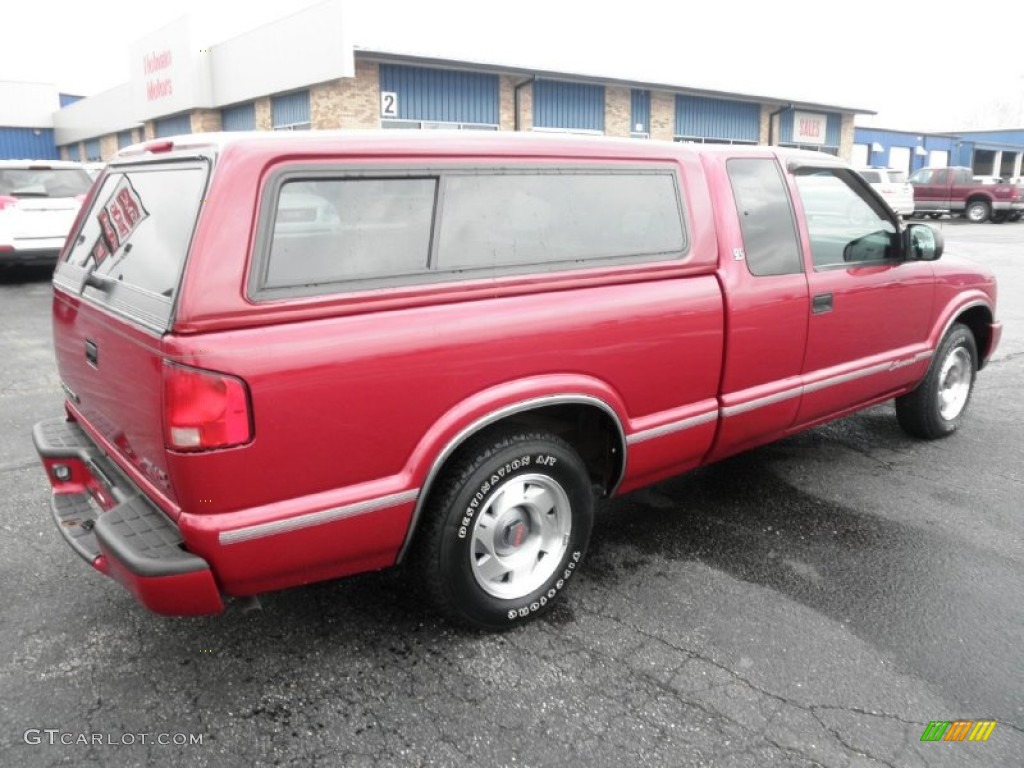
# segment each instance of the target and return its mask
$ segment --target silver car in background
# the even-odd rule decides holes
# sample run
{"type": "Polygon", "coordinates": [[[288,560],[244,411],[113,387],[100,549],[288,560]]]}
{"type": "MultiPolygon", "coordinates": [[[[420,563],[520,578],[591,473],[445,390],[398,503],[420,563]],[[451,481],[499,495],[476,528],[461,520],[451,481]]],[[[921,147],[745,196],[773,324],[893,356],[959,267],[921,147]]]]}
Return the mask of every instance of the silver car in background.
{"type": "Polygon", "coordinates": [[[863,168],[858,171],[871,186],[875,188],[895,212],[906,218],[912,215],[915,209],[913,187],[907,180],[906,172],[896,169],[880,167],[863,168]]]}

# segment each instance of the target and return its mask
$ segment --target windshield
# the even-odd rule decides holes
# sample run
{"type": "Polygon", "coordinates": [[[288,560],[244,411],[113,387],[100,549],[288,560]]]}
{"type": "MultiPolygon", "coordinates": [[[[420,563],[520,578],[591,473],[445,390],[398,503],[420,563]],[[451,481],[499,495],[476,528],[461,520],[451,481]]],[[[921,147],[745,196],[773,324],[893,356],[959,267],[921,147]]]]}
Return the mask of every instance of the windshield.
{"type": "Polygon", "coordinates": [[[0,169],[0,195],[19,197],[39,197],[60,198],[82,196],[89,190],[92,180],[84,170],[77,168],[35,168],[13,169],[0,169]]]}

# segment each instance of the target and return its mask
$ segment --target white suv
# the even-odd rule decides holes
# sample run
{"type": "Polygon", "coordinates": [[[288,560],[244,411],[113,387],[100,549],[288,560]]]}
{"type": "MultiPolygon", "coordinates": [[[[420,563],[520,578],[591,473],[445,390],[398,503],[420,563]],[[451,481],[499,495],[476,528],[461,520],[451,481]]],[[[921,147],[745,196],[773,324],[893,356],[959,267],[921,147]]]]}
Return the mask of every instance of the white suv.
{"type": "Polygon", "coordinates": [[[907,180],[907,174],[903,171],[891,168],[877,167],[859,169],[860,174],[878,191],[892,209],[905,218],[911,216],[915,211],[913,186],[907,180]]]}
{"type": "Polygon", "coordinates": [[[80,164],[72,162],[17,160],[0,160],[0,266],[15,264],[55,263],[83,199],[93,181],[80,164]]]}

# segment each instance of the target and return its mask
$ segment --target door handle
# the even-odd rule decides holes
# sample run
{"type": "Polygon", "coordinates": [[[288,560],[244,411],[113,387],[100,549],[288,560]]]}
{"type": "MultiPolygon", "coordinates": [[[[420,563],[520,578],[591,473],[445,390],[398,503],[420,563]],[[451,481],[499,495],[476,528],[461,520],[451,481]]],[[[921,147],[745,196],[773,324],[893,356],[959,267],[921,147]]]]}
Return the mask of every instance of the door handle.
{"type": "Polygon", "coordinates": [[[88,362],[94,367],[98,367],[98,348],[95,342],[87,339],[85,341],[85,356],[88,362]]]}
{"type": "Polygon", "coordinates": [[[828,293],[824,294],[815,295],[812,300],[812,313],[819,314],[833,311],[833,294],[828,293]]]}

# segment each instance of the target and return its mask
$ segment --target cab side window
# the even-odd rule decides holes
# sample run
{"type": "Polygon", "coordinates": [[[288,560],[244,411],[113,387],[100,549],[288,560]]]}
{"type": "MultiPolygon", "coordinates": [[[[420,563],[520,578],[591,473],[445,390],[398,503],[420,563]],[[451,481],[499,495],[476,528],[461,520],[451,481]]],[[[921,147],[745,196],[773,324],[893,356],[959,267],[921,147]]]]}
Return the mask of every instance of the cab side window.
{"type": "Polygon", "coordinates": [[[750,273],[756,276],[766,276],[798,273],[802,271],[802,262],[789,195],[776,160],[769,158],[743,158],[727,160],[727,169],[739,217],[747,266],[750,273]]]}
{"type": "Polygon", "coordinates": [[[884,204],[856,181],[852,171],[844,169],[804,169],[795,170],[795,178],[804,209],[815,269],[825,269],[886,260],[898,257],[897,228],[884,204]]]}

